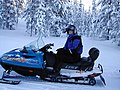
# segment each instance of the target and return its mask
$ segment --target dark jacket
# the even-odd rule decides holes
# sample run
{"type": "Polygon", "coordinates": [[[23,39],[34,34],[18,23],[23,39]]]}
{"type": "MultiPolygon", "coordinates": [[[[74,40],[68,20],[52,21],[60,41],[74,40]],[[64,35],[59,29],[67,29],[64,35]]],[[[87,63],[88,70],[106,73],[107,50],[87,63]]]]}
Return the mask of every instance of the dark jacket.
{"type": "Polygon", "coordinates": [[[66,43],[65,44],[64,48],[65,50],[68,50],[68,49],[72,51],[72,53],[82,54],[83,51],[83,45],[82,45],[81,37],[76,34],[72,34],[68,36],[66,43]],[[77,38],[74,38],[74,37],[77,37],[77,38]],[[80,37],[79,39],[78,37],[80,37]],[[74,38],[74,39],[73,38],[74,38]]]}

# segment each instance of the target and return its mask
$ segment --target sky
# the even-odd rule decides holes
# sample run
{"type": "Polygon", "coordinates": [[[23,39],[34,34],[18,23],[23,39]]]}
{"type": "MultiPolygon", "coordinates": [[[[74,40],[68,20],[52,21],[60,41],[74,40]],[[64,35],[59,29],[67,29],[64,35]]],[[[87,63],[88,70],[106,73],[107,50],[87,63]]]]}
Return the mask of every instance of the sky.
{"type": "MultiPolygon", "coordinates": [[[[92,0],[82,0],[82,2],[84,5],[85,10],[89,10],[89,7],[92,6],[92,0]]],[[[25,2],[27,1],[25,0],[24,0],[25,2]]],[[[79,1],[81,0],[76,0],[79,1]]]]}
{"type": "MultiPolygon", "coordinates": [[[[84,5],[84,9],[88,11],[90,6],[91,9],[92,5],[92,1],[94,0],[81,0],[83,5],[84,5]]],[[[80,2],[80,0],[77,0],[78,1],[76,2],[80,2]]],[[[72,1],[76,1],[76,0],[72,0],[72,1]]]]}
{"type": "Polygon", "coordinates": [[[82,2],[84,5],[85,10],[89,10],[89,7],[92,6],[92,0],[82,0],[82,2]]]}

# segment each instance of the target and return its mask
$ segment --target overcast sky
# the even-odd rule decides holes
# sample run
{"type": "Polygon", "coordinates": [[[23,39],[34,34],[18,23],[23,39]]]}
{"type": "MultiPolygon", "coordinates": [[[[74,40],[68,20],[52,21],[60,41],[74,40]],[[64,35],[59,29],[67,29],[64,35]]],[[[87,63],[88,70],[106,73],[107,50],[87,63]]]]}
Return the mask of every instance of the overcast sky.
{"type": "Polygon", "coordinates": [[[87,10],[89,10],[89,7],[92,6],[92,0],[82,0],[83,5],[84,3],[84,8],[87,10]]]}

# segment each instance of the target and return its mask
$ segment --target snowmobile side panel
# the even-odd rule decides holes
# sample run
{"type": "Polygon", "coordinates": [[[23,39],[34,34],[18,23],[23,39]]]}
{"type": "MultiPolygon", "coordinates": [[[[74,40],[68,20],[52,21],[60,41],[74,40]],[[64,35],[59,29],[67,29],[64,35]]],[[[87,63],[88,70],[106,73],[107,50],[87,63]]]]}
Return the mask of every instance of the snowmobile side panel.
{"type": "Polygon", "coordinates": [[[41,52],[33,53],[35,52],[31,51],[28,53],[22,53],[17,49],[11,51],[7,53],[6,53],[0,58],[1,64],[5,64],[4,63],[12,65],[20,66],[24,67],[39,68],[44,68],[45,66],[44,62],[43,57],[44,54],[41,52]]]}
{"type": "Polygon", "coordinates": [[[43,70],[44,69],[38,68],[25,67],[13,65],[7,64],[3,63],[5,64],[1,64],[4,69],[7,70],[12,70],[18,73],[19,74],[23,75],[24,76],[29,76],[42,75],[43,73],[42,74],[43,70]]]}

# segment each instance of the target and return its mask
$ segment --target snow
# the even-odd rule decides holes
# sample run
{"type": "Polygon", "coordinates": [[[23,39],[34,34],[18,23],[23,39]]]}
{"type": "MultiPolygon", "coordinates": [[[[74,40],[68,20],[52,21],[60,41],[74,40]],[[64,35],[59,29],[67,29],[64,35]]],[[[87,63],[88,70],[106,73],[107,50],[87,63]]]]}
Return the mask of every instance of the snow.
{"type": "MultiPolygon", "coordinates": [[[[104,68],[104,72],[102,76],[105,78],[106,82],[106,84],[108,85],[104,86],[99,77],[96,78],[97,82],[95,86],[72,84],[67,84],[48,82],[40,80],[34,81],[36,80],[22,80],[20,84],[18,85],[12,85],[4,84],[0,84],[0,90],[91,90],[89,89],[94,90],[120,90],[120,72],[118,72],[120,68],[120,47],[119,47],[114,44],[110,42],[112,41],[101,41],[93,40],[93,39],[82,36],[84,48],[84,52],[83,52],[82,56],[88,56],[88,51],[91,47],[95,47],[99,49],[100,51],[100,55],[96,62],[95,66],[96,66],[100,63],[103,67],[104,68]]],[[[0,56],[6,52],[19,47],[24,47],[22,46],[26,45],[32,41],[37,39],[37,37],[31,37],[26,33],[25,32],[25,24],[23,20],[20,20],[19,24],[18,25],[16,30],[0,30],[0,56]]],[[[54,46],[52,50],[55,52],[56,49],[62,47],[63,47],[64,43],[65,43],[66,39],[65,37],[49,37],[47,38],[43,38],[43,39],[46,44],[49,43],[54,43],[54,46]]],[[[0,69],[0,76],[1,76],[4,69],[1,66],[0,69]]]]}

